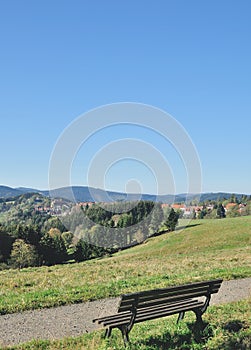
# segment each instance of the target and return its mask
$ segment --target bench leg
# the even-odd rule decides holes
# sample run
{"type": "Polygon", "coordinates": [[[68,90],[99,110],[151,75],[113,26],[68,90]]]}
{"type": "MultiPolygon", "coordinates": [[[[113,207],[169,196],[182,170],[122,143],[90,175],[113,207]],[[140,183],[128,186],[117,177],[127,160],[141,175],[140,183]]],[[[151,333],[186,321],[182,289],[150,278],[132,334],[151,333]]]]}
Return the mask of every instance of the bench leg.
{"type": "Polygon", "coordinates": [[[202,316],[203,312],[202,314],[201,310],[194,310],[194,311],[196,315],[196,322],[200,324],[203,324],[202,316]]]}
{"type": "Polygon", "coordinates": [[[183,320],[185,315],[185,312],[180,312],[177,320],[177,323],[179,323],[179,321],[183,320]]]}
{"type": "Polygon", "coordinates": [[[111,335],[112,329],[109,327],[108,327],[105,332],[105,338],[109,338],[111,335]]]}
{"type": "Polygon", "coordinates": [[[130,340],[129,342],[129,332],[127,326],[122,326],[118,328],[121,330],[122,336],[124,343],[125,347],[129,344],[130,340]]]}

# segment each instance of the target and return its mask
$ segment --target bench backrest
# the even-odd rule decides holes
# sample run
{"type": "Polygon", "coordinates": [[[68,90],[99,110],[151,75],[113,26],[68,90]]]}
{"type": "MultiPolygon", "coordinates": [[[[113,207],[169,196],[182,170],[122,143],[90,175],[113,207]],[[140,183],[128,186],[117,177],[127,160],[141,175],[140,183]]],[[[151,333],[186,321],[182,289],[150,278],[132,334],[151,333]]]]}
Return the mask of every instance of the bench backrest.
{"type": "Polygon", "coordinates": [[[117,312],[122,312],[132,310],[136,308],[138,309],[158,305],[181,301],[187,299],[205,296],[209,298],[212,293],[217,293],[222,283],[222,279],[217,279],[204,282],[200,282],[162,289],[158,289],[146,291],[127,294],[122,295],[119,307],[117,312]]]}

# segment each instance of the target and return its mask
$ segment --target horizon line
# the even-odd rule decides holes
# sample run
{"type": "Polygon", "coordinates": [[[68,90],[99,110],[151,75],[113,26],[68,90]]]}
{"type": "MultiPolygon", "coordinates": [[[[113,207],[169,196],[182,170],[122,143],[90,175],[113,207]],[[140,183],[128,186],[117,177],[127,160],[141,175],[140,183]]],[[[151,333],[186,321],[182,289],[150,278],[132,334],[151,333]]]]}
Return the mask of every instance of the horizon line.
{"type": "Polygon", "coordinates": [[[174,194],[167,193],[161,194],[149,193],[143,192],[145,193],[130,192],[120,191],[122,190],[104,189],[90,186],[86,185],[78,185],[76,184],[68,186],[63,186],[51,189],[42,189],[30,187],[22,186],[13,187],[9,185],[7,185],[1,184],[0,186],[5,187],[16,190],[21,189],[30,189],[43,192],[44,191],[53,191],[65,188],[75,187],[79,187],[92,188],[97,190],[101,190],[107,192],[113,192],[121,194],[137,195],[139,194],[153,196],[167,196],[188,195],[201,195],[209,193],[215,194],[222,193],[230,194],[247,195],[251,195],[246,192],[242,192],[236,191],[236,192],[220,190],[212,191],[204,191],[199,193],[179,192],[178,192],[174,194]]]}

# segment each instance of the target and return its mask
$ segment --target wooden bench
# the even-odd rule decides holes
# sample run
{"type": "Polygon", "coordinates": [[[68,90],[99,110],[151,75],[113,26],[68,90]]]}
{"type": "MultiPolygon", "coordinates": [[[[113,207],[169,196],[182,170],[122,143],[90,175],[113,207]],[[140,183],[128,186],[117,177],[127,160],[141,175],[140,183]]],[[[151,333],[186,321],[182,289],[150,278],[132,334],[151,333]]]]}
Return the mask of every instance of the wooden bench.
{"type": "Polygon", "coordinates": [[[112,329],[117,328],[121,331],[125,346],[129,343],[129,333],[135,323],[139,323],[144,321],[151,320],[175,314],[179,314],[177,322],[178,322],[184,318],[185,312],[192,311],[195,313],[197,322],[202,323],[202,316],[209,305],[212,293],[217,293],[222,283],[222,279],[216,279],[218,280],[213,280],[160,289],[145,291],[122,295],[121,298],[117,314],[116,314],[92,320],[106,328],[105,337],[109,337],[111,335],[112,329]]]}

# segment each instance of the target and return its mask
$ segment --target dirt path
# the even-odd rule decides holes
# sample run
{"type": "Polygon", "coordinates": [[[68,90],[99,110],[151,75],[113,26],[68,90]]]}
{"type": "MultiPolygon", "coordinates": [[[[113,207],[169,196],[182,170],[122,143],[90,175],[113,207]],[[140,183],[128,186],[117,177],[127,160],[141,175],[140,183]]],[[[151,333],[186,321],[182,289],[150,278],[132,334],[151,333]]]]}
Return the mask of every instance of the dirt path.
{"type": "MultiPolygon", "coordinates": [[[[70,336],[78,336],[84,333],[90,332],[98,328],[92,322],[92,318],[100,317],[107,314],[116,312],[119,300],[119,298],[113,298],[84,303],[65,306],[55,308],[30,311],[15,314],[11,314],[0,316],[0,346],[13,345],[26,342],[35,339],[58,339],[70,336]]],[[[251,277],[245,279],[228,281],[224,281],[218,294],[212,296],[211,305],[213,305],[236,301],[249,297],[251,293],[251,277]]]]}

